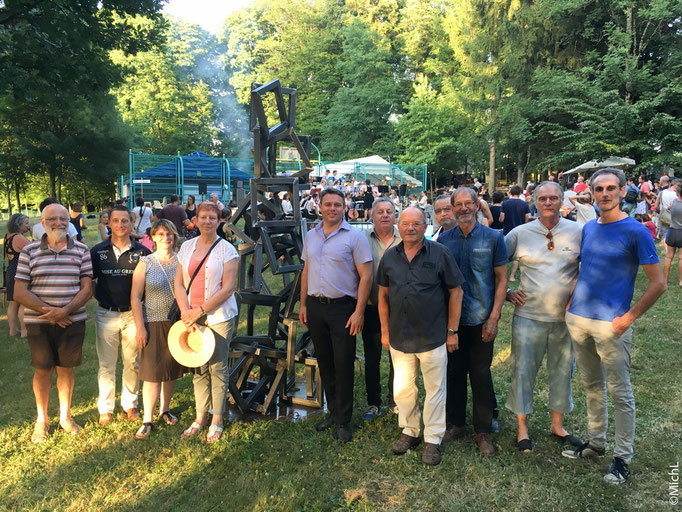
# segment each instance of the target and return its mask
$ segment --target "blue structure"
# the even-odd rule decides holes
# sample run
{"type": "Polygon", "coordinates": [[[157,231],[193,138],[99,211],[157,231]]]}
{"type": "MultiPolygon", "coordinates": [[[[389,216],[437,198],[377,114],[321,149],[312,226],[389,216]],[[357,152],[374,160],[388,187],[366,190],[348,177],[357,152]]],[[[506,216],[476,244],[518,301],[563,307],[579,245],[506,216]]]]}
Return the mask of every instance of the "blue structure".
{"type": "Polygon", "coordinates": [[[119,197],[128,197],[131,206],[136,196],[142,196],[149,200],[160,200],[173,194],[180,196],[185,200],[188,195],[194,195],[198,201],[208,198],[209,194],[216,193],[223,203],[230,201],[233,181],[242,180],[247,183],[254,175],[232,166],[227,158],[215,158],[198,151],[182,156],[136,154],[129,151],[129,174],[128,179],[122,176],[119,185],[119,197]]]}

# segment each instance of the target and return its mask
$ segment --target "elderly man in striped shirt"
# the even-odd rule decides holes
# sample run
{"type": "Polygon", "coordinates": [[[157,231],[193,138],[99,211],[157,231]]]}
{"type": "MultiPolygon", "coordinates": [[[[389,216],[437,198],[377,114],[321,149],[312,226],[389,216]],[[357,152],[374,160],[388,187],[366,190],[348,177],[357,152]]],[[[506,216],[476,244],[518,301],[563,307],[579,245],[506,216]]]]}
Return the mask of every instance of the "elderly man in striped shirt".
{"type": "Polygon", "coordinates": [[[74,385],[74,367],[81,364],[86,316],[85,305],[91,294],[92,269],[90,253],[87,246],[68,236],[69,212],[61,204],[50,204],[42,212],[41,222],[46,231],[41,239],[26,245],[20,254],[16,276],[15,299],[26,307],[25,315],[31,358],[31,364],[34,368],[33,386],[37,409],[37,419],[31,439],[35,444],[47,440],[49,429],[48,405],[52,372],[56,369],[57,379],[56,383],[60,405],[59,427],[71,434],[76,434],[82,429],[71,417],[71,398],[74,385]]]}

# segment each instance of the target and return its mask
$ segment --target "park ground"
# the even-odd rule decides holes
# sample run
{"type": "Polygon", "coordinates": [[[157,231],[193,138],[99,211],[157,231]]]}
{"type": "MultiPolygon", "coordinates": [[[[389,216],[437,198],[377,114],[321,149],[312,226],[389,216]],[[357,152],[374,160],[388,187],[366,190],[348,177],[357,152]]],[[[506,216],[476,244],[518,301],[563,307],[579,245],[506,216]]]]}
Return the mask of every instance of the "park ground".
{"type": "MultiPolygon", "coordinates": [[[[536,450],[531,454],[519,454],[515,447],[515,421],[510,411],[501,410],[502,432],[493,438],[499,454],[488,459],[479,456],[472,437],[446,445],[441,465],[427,468],[420,461],[421,449],[396,458],[389,448],[399,434],[396,415],[386,414],[366,425],[359,419],[365,407],[364,377],[357,367],[355,384],[354,441],[344,446],[329,433],[316,433],[316,420],[228,422],[222,441],[210,446],[200,439],[180,440],[180,431],[194,419],[191,376],[179,380],[171,407],[180,418],[179,426],[168,427],[160,423],[146,442],[133,438],[138,425],[126,421],[121,413],[107,428],[98,426],[94,313],[94,300],[88,304],[89,318],[82,365],[76,369],[73,416],[85,428],[76,438],[56,429],[58,412],[55,388],[51,396],[52,435],[46,443],[32,446],[30,439],[35,413],[29,352],[25,341],[8,337],[5,321],[0,331],[0,510],[130,511],[149,510],[235,511],[344,510],[362,511],[385,510],[422,511],[496,510],[559,511],[682,510],[670,492],[670,466],[682,460],[682,378],[679,315],[682,296],[674,266],[669,290],[645,316],[636,321],[632,357],[632,377],[637,405],[637,437],[631,479],[623,486],[611,486],[601,480],[610,463],[609,456],[597,462],[569,460],[561,456],[561,445],[550,437],[546,377],[543,369],[539,375],[530,427],[536,450]]],[[[505,305],[493,361],[493,376],[500,406],[504,404],[510,383],[510,334],[512,307],[505,305]]],[[[565,420],[566,429],[584,438],[586,431],[585,399],[578,373],[574,378],[575,409],[565,420]]],[[[645,278],[639,275],[635,297],[643,293],[645,278]]],[[[608,454],[613,450],[613,422],[608,432],[608,454]]],[[[91,246],[95,238],[95,229],[88,230],[86,240],[91,246]]],[[[389,368],[384,360],[384,383],[389,368]]]]}

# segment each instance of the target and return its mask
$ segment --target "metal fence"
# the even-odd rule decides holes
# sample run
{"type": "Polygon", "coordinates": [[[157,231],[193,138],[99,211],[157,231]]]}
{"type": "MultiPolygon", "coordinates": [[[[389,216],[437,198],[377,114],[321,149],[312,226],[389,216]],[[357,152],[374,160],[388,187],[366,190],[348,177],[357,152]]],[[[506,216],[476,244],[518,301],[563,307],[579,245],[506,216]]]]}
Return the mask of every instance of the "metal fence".
{"type": "MultiPolygon", "coordinates": [[[[153,201],[167,199],[174,194],[180,196],[184,202],[189,194],[194,195],[198,202],[208,198],[210,194],[216,194],[225,205],[232,199],[232,193],[237,181],[241,180],[246,190],[254,172],[254,159],[219,157],[214,157],[198,152],[187,155],[159,155],[136,153],[129,151],[129,173],[120,177],[118,183],[118,197],[128,198],[131,208],[135,197],[140,196],[153,201]]],[[[359,163],[314,161],[313,176],[323,174],[326,169],[338,169],[340,177],[354,176],[360,183],[369,180],[372,184],[399,187],[407,194],[418,193],[427,188],[427,165],[417,165],[386,163],[359,163]]],[[[277,159],[277,173],[286,174],[294,173],[302,169],[301,160],[281,160],[277,159]]]]}

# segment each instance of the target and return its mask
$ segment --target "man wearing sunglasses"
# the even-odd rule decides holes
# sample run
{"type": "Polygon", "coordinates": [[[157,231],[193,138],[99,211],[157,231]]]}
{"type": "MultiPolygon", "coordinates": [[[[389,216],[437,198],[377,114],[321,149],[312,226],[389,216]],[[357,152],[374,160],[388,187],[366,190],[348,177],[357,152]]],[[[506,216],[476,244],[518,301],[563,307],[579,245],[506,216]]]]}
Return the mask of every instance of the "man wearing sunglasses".
{"type": "Polygon", "coordinates": [[[600,219],[588,222],[583,229],[580,255],[581,265],[577,282],[566,317],[567,326],[571,334],[576,358],[587,400],[589,441],[576,449],[564,451],[563,455],[569,458],[596,458],[605,455],[606,435],[608,423],[606,397],[607,388],[611,395],[615,412],[615,444],[613,461],[604,479],[607,483],[620,484],[626,481],[630,472],[628,466],[632,458],[635,433],[635,401],[630,379],[630,356],[632,341],[632,323],[652,306],[667,288],[653,239],[647,228],[619,209],[620,202],[626,193],[626,180],[623,171],[605,167],[594,174],[591,181],[591,187],[600,211],[600,219]],[[640,265],[649,281],[644,294],[631,306],[635,284],[640,265]]]}
{"type": "Polygon", "coordinates": [[[564,319],[566,307],[578,277],[580,244],[582,226],[561,216],[563,192],[557,182],[545,181],[534,189],[534,199],[538,212],[537,220],[518,226],[507,234],[505,241],[509,258],[520,262],[520,284],[518,290],[508,290],[506,297],[516,308],[512,323],[512,339],[511,346],[512,372],[511,389],[505,406],[517,415],[517,449],[522,452],[531,452],[533,448],[527,425],[527,415],[533,412],[533,390],[537,373],[546,353],[549,395],[548,400],[551,413],[550,433],[561,441],[579,446],[583,443],[563,429],[563,416],[572,410],[571,380],[573,367],[572,341],[564,319]]]}

